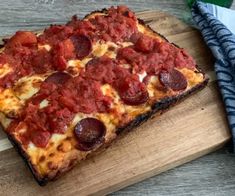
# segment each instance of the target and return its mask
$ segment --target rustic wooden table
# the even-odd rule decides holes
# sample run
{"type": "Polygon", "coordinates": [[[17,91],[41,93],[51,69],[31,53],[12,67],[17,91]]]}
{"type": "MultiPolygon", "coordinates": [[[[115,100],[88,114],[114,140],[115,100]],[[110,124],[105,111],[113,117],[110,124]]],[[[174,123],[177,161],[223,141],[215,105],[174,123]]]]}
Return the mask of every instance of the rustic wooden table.
{"type": "MultiPolygon", "coordinates": [[[[125,4],[136,11],[155,9],[166,11],[182,19],[188,19],[189,15],[189,10],[186,5],[186,1],[182,0],[166,0],[162,1],[158,0],[121,0],[117,1],[109,0],[84,0],[80,1],[76,0],[0,0],[0,35],[9,35],[20,29],[25,29],[34,30],[41,29],[52,23],[63,23],[69,19],[72,15],[76,14],[81,17],[93,10],[111,6],[112,5],[125,4]]],[[[195,195],[222,195],[231,196],[235,195],[235,155],[230,153],[230,147],[228,144],[226,147],[216,152],[174,169],[131,186],[112,194],[113,195],[195,195]]],[[[234,2],[231,9],[235,9],[235,4],[234,2]]]]}

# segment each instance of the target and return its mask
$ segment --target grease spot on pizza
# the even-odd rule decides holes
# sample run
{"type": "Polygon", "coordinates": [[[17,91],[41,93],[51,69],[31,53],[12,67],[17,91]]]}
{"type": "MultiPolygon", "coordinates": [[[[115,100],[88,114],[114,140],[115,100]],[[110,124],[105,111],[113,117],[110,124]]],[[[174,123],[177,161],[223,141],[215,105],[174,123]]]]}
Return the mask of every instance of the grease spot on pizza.
{"type": "Polygon", "coordinates": [[[39,162],[44,162],[46,158],[43,154],[39,159],[39,162]]]}

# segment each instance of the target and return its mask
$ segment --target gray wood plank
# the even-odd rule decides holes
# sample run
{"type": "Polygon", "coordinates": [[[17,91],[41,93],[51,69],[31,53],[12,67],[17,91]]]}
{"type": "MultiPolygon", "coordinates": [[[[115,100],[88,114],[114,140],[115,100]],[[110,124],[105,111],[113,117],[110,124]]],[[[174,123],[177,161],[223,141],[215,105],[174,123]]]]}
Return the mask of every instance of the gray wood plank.
{"type": "MultiPolygon", "coordinates": [[[[48,26],[50,24],[60,24],[66,22],[72,15],[76,14],[80,17],[82,17],[91,11],[112,5],[125,4],[134,10],[137,11],[156,9],[168,12],[184,20],[188,20],[190,16],[188,8],[184,0],[120,0],[116,1],[112,0],[84,0],[80,1],[76,0],[0,0],[0,35],[9,35],[20,29],[34,30],[41,29],[48,26]]],[[[110,195],[180,195],[222,195],[231,196],[235,195],[235,155],[228,152],[229,147],[227,146],[219,151],[167,172],[131,186],[110,195]]],[[[235,4],[234,2],[231,9],[235,9],[235,4]]]]}
{"type": "Polygon", "coordinates": [[[157,195],[161,196],[172,195],[176,196],[189,195],[203,195],[210,196],[214,195],[235,196],[235,155],[228,152],[227,148],[224,148],[216,152],[189,163],[166,172],[131,186],[110,195],[116,196],[121,195],[157,195]]]}
{"type": "MultiPolygon", "coordinates": [[[[160,10],[169,12],[177,17],[187,21],[190,17],[189,9],[186,4],[186,0],[162,0],[164,1],[156,0],[121,0],[117,1],[111,0],[84,0],[80,1],[76,0],[1,0],[0,3],[0,35],[7,35],[12,34],[16,31],[20,29],[35,30],[44,28],[51,24],[60,24],[66,22],[72,15],[76,14],[80,17],[82,17],[94,10],[100,9],[114,5],[118,5],[123,4],[127,5],[131,8],[136,11],[145,10],[160,10]]],[[[235,7],[234,3],[232,7],[235,7]]]]}
{"type": "Polygon", "coordinates": [[[123,4],[127,5],[135,11],[144,10],[157,9],[169,12],[181,18],[188,17],[189,15],[189,9],[186,5],[184,0],[177,0],[179,1],[171,0],[167,1],[153,0],[121,0],[117,1],[107,0],[101,0],[97,1],[93,0],[85,0],[81,1],[73,0],[1,0],[0,3],[0,35],[4,35],[11,34],[20,29],[26,29],[30,30],[41,29],[51,24],[58,23],[58,24],[66,22],[72,15],[76,14],[81,17],[94,10],[100,9],[114,5],[123,4]]]}

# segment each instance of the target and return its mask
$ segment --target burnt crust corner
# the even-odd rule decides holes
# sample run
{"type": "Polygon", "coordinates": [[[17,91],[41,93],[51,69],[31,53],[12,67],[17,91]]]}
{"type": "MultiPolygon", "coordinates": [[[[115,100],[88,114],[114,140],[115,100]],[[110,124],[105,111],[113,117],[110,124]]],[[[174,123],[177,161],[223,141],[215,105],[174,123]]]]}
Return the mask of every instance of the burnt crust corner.
{"type": "Polygon", "coordinates": [[[42,186],[46,185],[49,180],[45,176],[44,178],[40,176],[40,175],[35,168],[30,159],[30,158],[27,153],[23,150],[22,146],[11,134],[7,134],[7,136],[9,140],[13,146],[19,154],[21,156],[28,167],[33,175],[34,178],[40,186],[42,186]]]}

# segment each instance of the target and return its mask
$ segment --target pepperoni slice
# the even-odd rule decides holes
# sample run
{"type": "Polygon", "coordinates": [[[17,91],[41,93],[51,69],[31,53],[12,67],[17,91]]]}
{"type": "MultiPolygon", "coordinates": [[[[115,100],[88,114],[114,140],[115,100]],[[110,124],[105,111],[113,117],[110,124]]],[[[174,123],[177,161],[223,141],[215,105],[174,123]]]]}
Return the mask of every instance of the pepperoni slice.
{"type": "Polygon", "coordinates": [[[50,83],[59,84],[63,84],[71,78],[72,78],[72,76],[65,72],[56,72],[52,74],[45,80],[45,82],[50,83]]]}
{"type": "Polygon", "coordinates": [[[75,51],[77,58],[81,59],[89,55],[92,49],[92,43],[91,41],[87,36],[83,35],[75,35],[70,38],[72,41],[74,45],[75,51]]]}
{"type": "Polygon", "coordinates": [[[144,84],[137,80],[134,80],[128,77],[129,78],[127,78],[119,83],[118,88],[119,94],[124,103],[128,105],[139,105],[144,103],[148,101],[149,97],[147,90],[144,84]]]}
{"type": "Polygon", "coordinates": [[[162,85],[163,85],[170,88],[175,91],[183,90],[187,88],[187,81],[185,77],[182,73],[175,69],[174,68],[171,72],[165,71],[167,70],[162,70],[159,74],[159,79],[162,85]]]}
{"type": "Polygon", "coordinates": [[[98,145],[104,142],[104,136],[106,132],[106,128],[104,124],[99,120],[94,118],[85,118],[78,122],[74,129],[74,132],[76,137],[78,141],[78,146],[79,150],[86,151],[92,150],[93,149],[98,145]]]}

